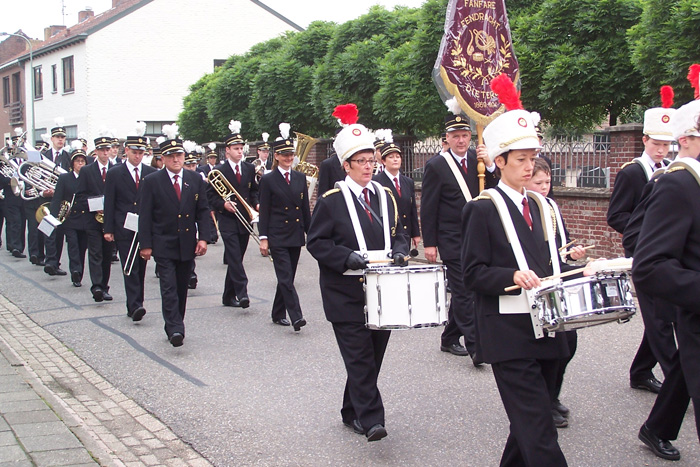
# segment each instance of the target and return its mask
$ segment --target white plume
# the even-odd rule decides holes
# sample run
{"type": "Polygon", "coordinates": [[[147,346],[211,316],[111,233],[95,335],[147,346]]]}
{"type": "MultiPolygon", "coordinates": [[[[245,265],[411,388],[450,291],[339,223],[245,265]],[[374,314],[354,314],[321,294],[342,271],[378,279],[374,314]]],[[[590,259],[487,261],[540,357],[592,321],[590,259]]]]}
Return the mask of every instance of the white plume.
{"type": "Polygon", "coordinates": [[[77,150],[82,149],[83,145],[81,141],[79,140],[75,140],[71,142],[71,147],[73,150],[77,150]]]}
{"type": "Polygon", "coordinates": [[[536,128],[538,126],[541,120],[541,115],[537,112],[531,112],[531,117],[536,128]]]}
{"type": "Polygon", "coordinates": [[[49,143],[51,140],[51,136],[49,132],[41,134],[41,137],[44,142],[49,143]]]}
{"type": "Polygon", "coordinates": [[[393,135],[393,131],[390,129],[386,129],[385,132],[384,139],[385,143],[392,143],[394,142],[393,135]]]}
{"type": "Polygon", "coordinates": [[[208,146],[211,151],[215,151],[216,147],[216,143],[212,143],[214,142],[210,143],[209,144],[208,146]]]}
{"type": "Polygon", "coordinates": [[[109,130],[106,126],[102,125],[103,126],[100,126],[98,131],[97,134],[98,137],[109,136],[109,130]]]}
{"type": "Polygon", "coordinates": [[[144,136],[146,131],[146,123],[142,121],[138,121],[136,124],[136,127],[135,132],[136,130],[135,136],[144,136]]]}
{"type": "Polygon", "coordinates": [[[454,115],[459,115],[463,112],[458,102],[456,97],[452,97],[452,98],[446,101],[445,104],[448,110],[454,115]]]}
{"type": "Polygon", "coordinates": [[[149,145],[150,145],[151,142],[150,137],[146,137],[146,144],[149,145]]]}
{"type": "Polygon", "coordinates": [[[195,149],[196,153],[201,154],[205,153],[204,152],[204,148],[200,145],[197,145],[195,149]]]}
{"type": "Polygon", "coordinates": [[[156,138],[156,142],[160,147],[160,143],[161,144],[166,141],[166,137],[162,136],[160,136],[156,138]]]}
{"type": "Polygon", "coordinates": [[[263,132],[261,136],[262,136],[262,140],[266,143],[267,143],[270,135],[266,132],[263,132]]]}
{"type": "Polygon", "coordinates": [[[16,136],[21,136],[22,132],[23,134],[23,129],[20,127],[18,127],[14,129],[14,131],[16,136]]]}
{"type": "Polygon", "coordinates": [[[374,134],[376,140],[384,140],[385,136],[384,137],[386,129],[379,129],[375,131],[374,134]]]}
{"type": "Polygon", "coordinates": [[[186,140],[183,143],[183,147],[187,153],[190,153],[195,152],[197,144],[194,141],[186,140]]]}
{"type": "Polygon", "coordinates": [[[240,121],[232,120],[231,120],[228,127],[232,134],[239,134],[241,130],[241,126],[242,126],[240,121]]]}
{"type": "Polygon", "coordinates": [[[117,132],[116,129],[113,128],[109,130],[109,135],[114,138],[115,137],[117,136],[117,132]]]}
{"type": "Polygon", "coordinates": [[[291,126],[289,123],[280,123],[279,126],[280,134],[283,139],[285,139],[289,138],[289,137],[291,126]]]}
{"type": "Polygon", "coordinates": [[[56,117],[54,120],[55,125],[56,127],[60,127],[64,126],[65,120],[63,117],[56,117]]]}
{"type": "Polygon", "coordinates": [[[173,125],[163,125],[162,130],[167,139],[176,139],[179,131],[179,126],[175,123],[171,124],[173,125]]]}

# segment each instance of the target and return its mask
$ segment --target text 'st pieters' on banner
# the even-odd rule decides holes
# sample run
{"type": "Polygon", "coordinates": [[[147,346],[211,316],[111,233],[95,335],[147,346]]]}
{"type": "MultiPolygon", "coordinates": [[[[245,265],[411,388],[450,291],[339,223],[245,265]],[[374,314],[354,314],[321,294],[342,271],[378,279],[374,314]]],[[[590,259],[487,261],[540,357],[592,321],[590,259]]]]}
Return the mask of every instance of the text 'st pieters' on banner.
{"type": "Polygon", "coordinates": [[[490,89],[490,81],[500,74],[507,74],[515,84],[519,80],[519,69],[513,48],[505,4],[504,0],[450,0],[446,14],[445,31],[433,72],[433,79],[444,102],[455,96],[463,110],[476,124],[487,125],[501,110],[501,105],[497,97],[490,89]]]}

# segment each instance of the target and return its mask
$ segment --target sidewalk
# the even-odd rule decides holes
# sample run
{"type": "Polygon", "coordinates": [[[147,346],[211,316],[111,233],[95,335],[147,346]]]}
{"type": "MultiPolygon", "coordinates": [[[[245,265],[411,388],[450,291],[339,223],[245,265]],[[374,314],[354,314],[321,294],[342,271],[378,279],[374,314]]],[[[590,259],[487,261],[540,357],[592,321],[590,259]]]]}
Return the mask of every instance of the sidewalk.
{"type": "Polygon", "coordinates": [[[93,370],[59,341],[35,323],[25,314],[4,297],[0,295],[0,465],[27,466],[190,466],[195,467],[211,465],[208,461],[174,434],[169,428],[122,393],[93,370]]]}

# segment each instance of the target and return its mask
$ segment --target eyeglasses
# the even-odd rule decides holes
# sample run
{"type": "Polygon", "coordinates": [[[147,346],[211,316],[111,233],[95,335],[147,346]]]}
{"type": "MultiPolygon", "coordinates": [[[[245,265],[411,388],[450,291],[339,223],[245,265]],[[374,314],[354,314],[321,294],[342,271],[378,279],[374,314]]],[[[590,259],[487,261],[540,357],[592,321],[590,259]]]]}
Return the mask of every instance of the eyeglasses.
{"type": "Polygon", "coordinates": [[[354,162],[360,165],[360,166],[371,165],[376,165],[376,161],[374,159],[368,158],[361,158],[359,159],[350,159],[349,162],[354,162]]]}

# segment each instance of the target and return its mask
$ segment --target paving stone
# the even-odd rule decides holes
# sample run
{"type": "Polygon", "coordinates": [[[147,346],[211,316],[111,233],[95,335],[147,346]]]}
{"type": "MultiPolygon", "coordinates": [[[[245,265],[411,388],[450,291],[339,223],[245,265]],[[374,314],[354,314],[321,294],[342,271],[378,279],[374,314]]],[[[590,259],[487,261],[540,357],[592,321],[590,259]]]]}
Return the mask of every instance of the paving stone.
{"type": "Polygon", "coordinates": [[[15,445],[17,444],[17,440],[13,432],[9,431],[4,431],[6,432],[0,432],[0,446],[8,446],[15,445]]]}
{"type": "Polygon", "coordinates": [[[0,400],[0,413],[7,414],[17,412],[21,412],[40,411],[47,408],[47,406],[45,402],[37,397],[33,400],[21,401],[6,401],[0,400]]]}
{"type": "Polygon", "coordinates": [[[95,466],[96,464],[86,449],[82,447],[80,448],[55,450],[51,451],[33,453],[32,458],[38,467],[67,466],[74,466],[82,464],[95,466]]]}
{"type": "Polygon", "coordinates": [[[14,429],[18,437],[33,436],[44,436],[65,433],[71,433],[62,421],[58,420],[51,422],[41,422],[16,425],[14,429]]]}
{"type": "Polygon", "coordinates": [[[9,446],[0,446],[0,463],[6,463],[26,461],[28,460],[27,456],[23,450],[17,445],[13,445],[9,446]]]}
{"type": "Polygon", "coordinates": [[[4,414],[4,416],[8,424],[12,426],[30,423],[53,421],[59,420],[58,419],[55,413],[44,405],[44,410],[40,410],[28,412],[16,412],[4,414]]]}
{"type": "Polygon", "coordinates": [[[36,452],[82,447],[82,445],[72,433],[62,433],[62,434],[43,436],[37,436],[21,437],[20,439],[26,450],[31,453],[36,452]]]}

